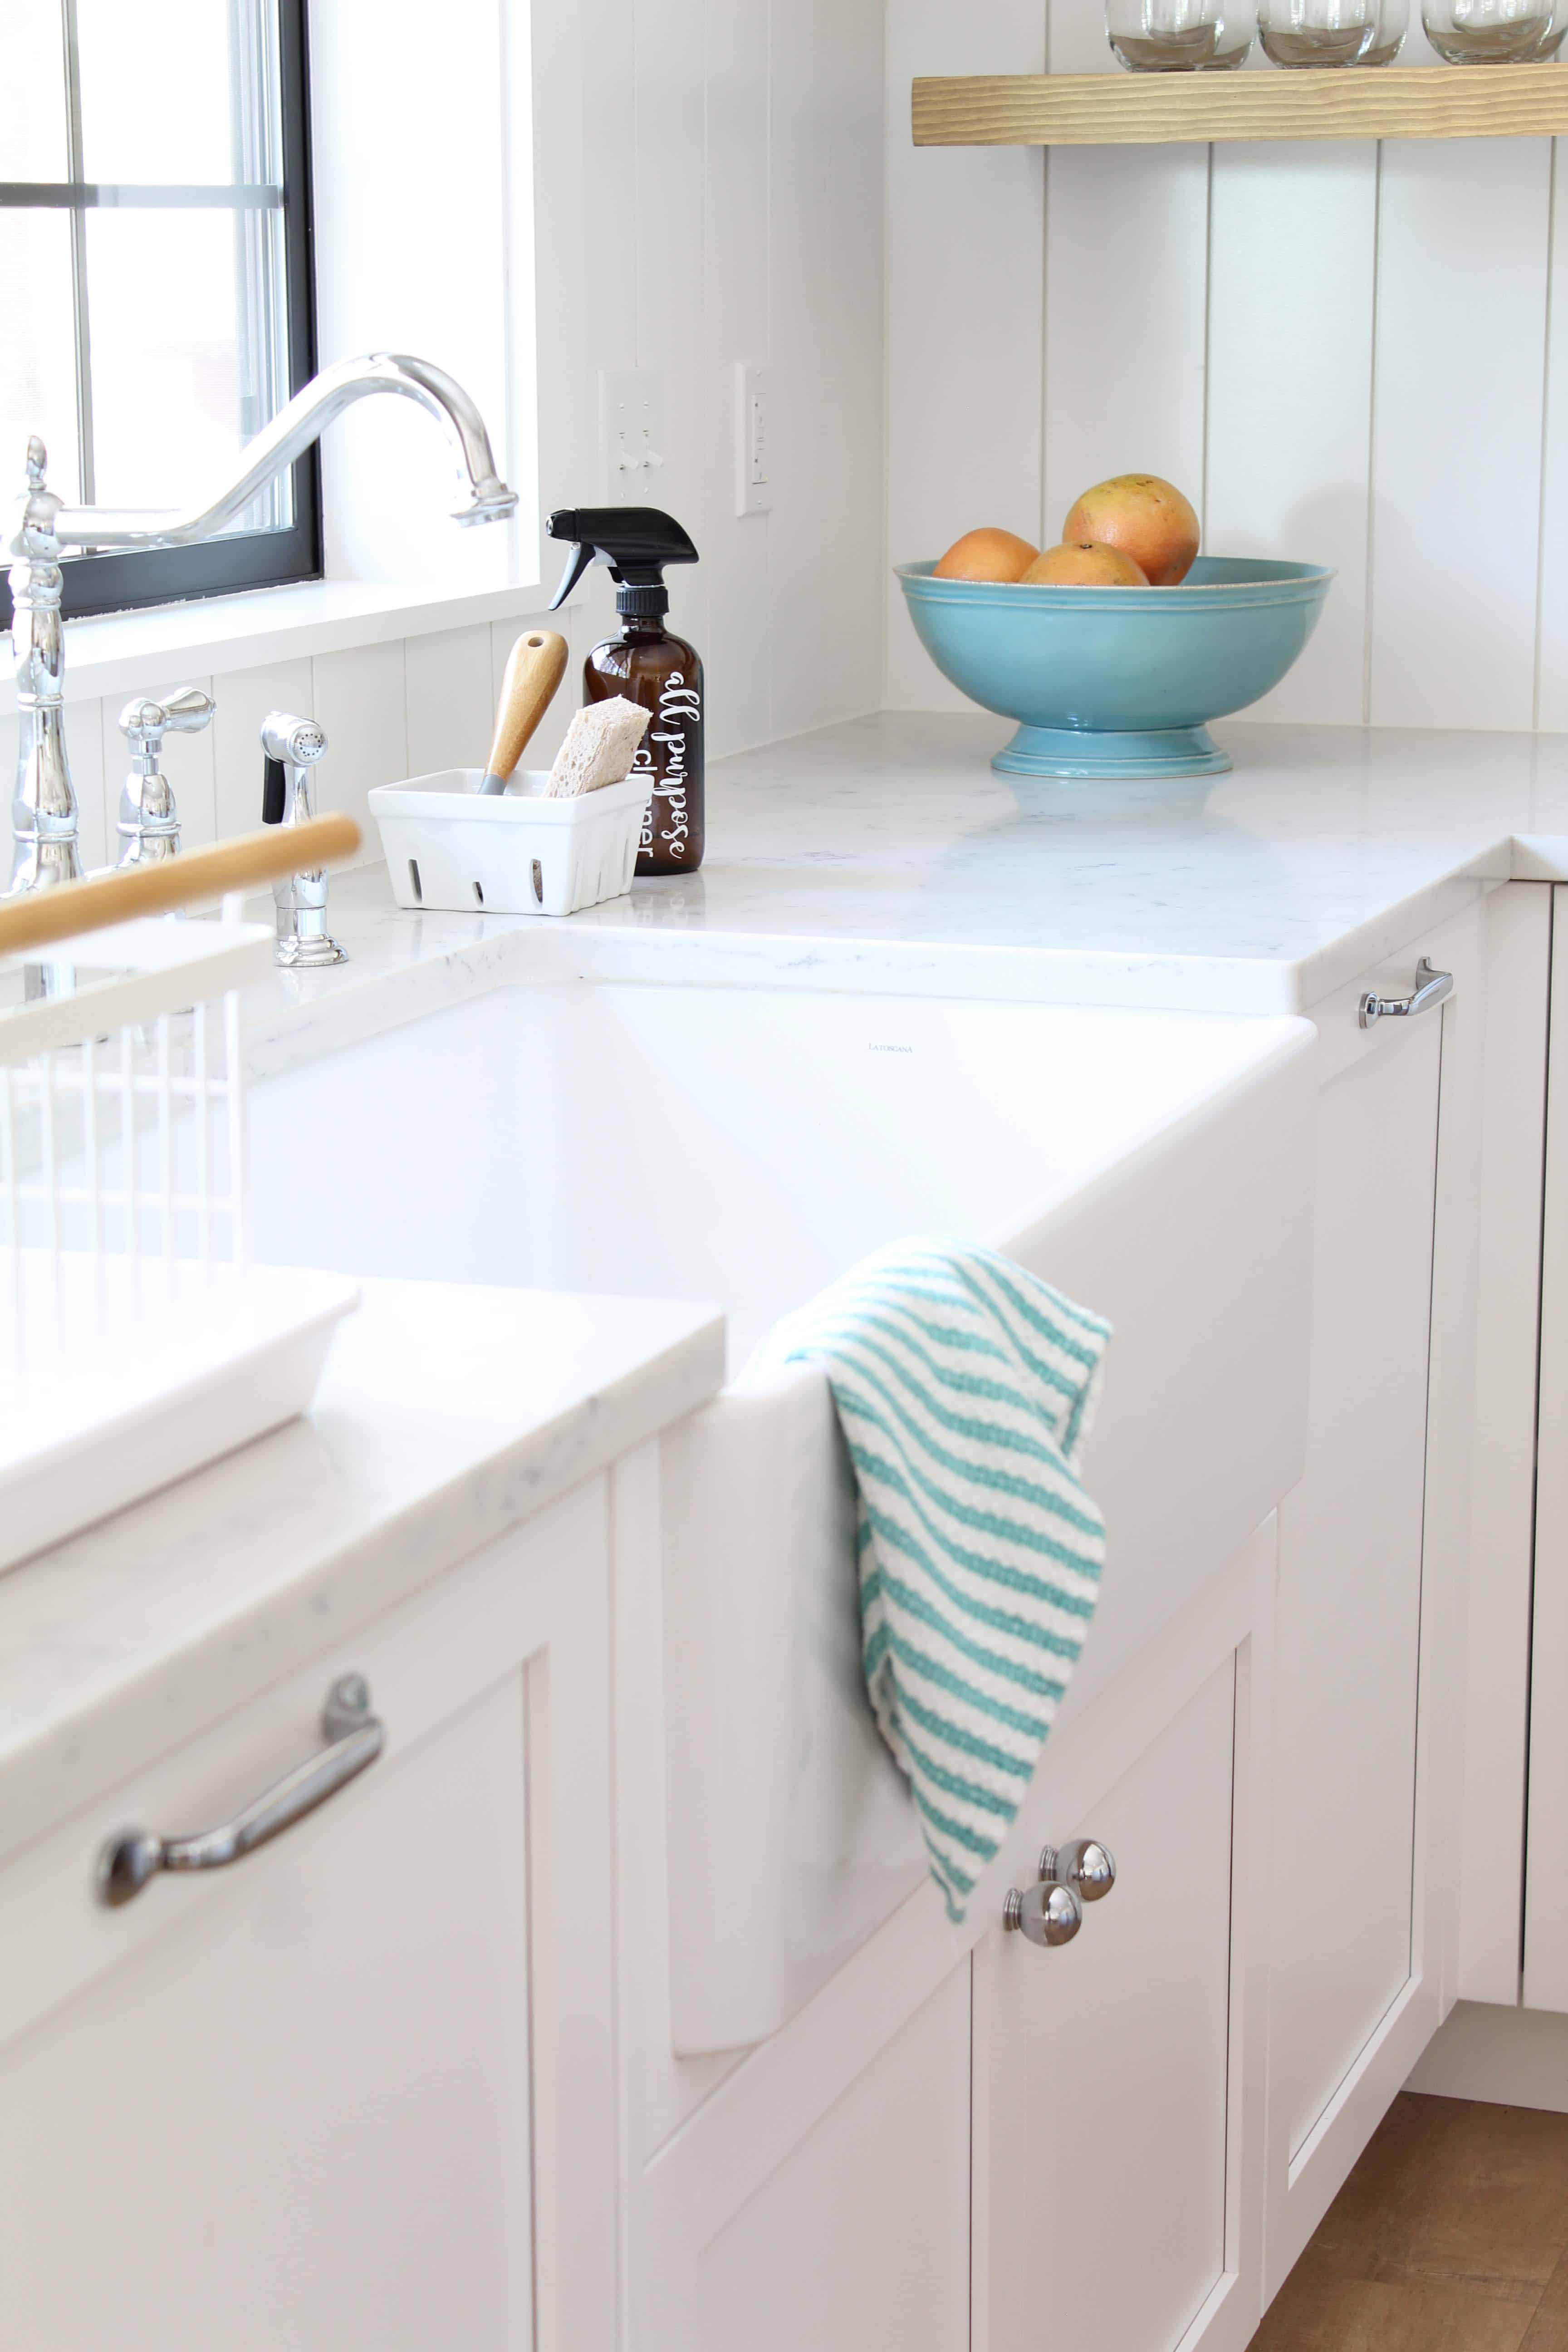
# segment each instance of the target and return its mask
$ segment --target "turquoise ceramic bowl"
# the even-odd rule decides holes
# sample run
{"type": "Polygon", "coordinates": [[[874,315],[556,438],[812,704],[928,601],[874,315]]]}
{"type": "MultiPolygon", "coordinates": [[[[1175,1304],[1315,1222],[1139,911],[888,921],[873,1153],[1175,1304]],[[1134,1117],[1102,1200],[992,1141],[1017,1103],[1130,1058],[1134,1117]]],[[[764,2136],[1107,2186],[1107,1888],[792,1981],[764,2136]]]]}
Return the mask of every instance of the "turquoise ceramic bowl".
{"type": "Polygon", "coordinates": [[[1322,567],[1259,559],[1199,558],[1180,586],[1140,589],[1004,584],[934,579],[930,562],[897,567],[917,634],[942,674],[982,707],[1021,723],[993,765],[1009,772],[1077,778],[1185,776],[1223,772],[1232,762],[1208,734],[1206,722],[1255,703],[1287,674],[1312,633],[1333,574],[1322,567]]]}

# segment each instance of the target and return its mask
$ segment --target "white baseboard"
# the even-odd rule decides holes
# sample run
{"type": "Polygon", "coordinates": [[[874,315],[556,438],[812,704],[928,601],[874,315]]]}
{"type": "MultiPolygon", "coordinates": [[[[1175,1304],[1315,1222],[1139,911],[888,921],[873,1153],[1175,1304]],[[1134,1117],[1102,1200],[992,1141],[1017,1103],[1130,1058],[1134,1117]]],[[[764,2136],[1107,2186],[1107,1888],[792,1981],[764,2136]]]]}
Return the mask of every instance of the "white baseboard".
{"type": "Polygon", "coordinates": [[[1568,2014],[1460,2001],[1428,2046],[1405,2084],[1410,2092],[1568,2113],[1568,2014]]]}

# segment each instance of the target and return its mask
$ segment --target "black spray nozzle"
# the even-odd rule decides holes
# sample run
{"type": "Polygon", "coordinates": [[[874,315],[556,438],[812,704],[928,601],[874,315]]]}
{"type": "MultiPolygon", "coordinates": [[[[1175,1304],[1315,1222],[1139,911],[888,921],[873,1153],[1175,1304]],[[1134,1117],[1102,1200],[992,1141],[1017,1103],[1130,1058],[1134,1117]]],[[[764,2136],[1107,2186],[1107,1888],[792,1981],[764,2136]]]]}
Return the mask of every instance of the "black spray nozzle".
{"type": "Polygon", "coordinates": [[[573,553],[550,609],[559,608],[592,562],[605,563],[619,588],[662,588],[665,564],[699,561],[698,551],[686,530],[668,515],[652,508],[622,507],[603,509],[554,510],[548,519],[547,531],[553,539],[574,543],[573,553]]]}

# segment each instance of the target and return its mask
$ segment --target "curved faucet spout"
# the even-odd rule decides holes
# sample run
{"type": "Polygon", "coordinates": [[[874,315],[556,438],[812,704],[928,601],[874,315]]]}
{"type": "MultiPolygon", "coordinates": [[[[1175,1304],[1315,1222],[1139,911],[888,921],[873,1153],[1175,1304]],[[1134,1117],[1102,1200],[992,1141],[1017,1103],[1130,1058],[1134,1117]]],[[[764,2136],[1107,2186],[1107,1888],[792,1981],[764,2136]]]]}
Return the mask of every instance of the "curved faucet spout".
{"type": "Polygon", "coordinates": [[[19,744],[12,810],[14,849],[10,890],[26,891],[79,875],[79,814],[63,732],[62,549],[129,549],[179,547],[207,541],[235,522],[258,494],[319,437],[325,425],[361,398],[385,392],[415,401],[442,425],[458,456],[463,492],[453,519],[465,526],[503,520],[517,509],[517,495],[499,478],[487,430],[474,403],[456,380],[430,363],[405,354],[376,353],[339,362],[310,380],[242,451],[233,478],[204,506],[188,510],[124,510],[66,505],[47,484],[47,451],[37,436],[27,445],[26,482],[8,542],[19,744]]]}
{"type": "Polygon", "coordinates": [[[59,505],[53,517],[53,536],[59,547],[138,548],[185,546],[204,541],[226,529],[265,487],[317,439],[326,425],[362,398],[385,393],[412,399],[445,428],[456,449],[467,494],[452,513],[458,524],[470,525],[505,519],[516,509],[517,495],[500,478],[483,420],[469,395],[451,376],[427,362],[405,354],[376,353],[339,362],[312,378],[243,449],[239,470],[205,506],[189,510],[131,510],[59,505]]]}

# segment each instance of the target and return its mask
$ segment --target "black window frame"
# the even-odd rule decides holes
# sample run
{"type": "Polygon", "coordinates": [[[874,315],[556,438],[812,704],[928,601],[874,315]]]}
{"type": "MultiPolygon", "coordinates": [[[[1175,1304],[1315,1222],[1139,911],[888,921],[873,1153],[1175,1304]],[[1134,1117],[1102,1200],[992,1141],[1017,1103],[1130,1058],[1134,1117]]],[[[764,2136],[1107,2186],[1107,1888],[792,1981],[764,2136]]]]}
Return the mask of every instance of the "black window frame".
{"type": "MultiPolygon", "coordinates": [[[[292,467],[292,521],[284,528],[233,534],[192,547],[78,554],[62,561],[64,614],[72,618],[138,609],[320,578],[323,569],[319,451],[314,445],[292,467]]],[[[279,46],[279,99],[284,237],[284,286],[290,396],[317,371],[306,0],[276,0],[279,46]]],[[[0,182],[0,207],[64,207],[84,213],[100,201],[94,184],[73,180],[41,184],[0,182]]],[[[13,600],[0,571],[0,628],[10,628],[13,600]]],[[[21,451],[16,452],[16,482],[0,482],[0,511],[12,491],[21,491],[21,451]]],[[[75,39],[75,0],[62,0],[66,40],[75,39]]],[[[145,204],[159,201],[156,188],[136,192],[145,204]]],[[[126,192],[115,190],[110,200],[124,204],[126,192]]],[[[204,486],[192,482],[193,503],[204,486]]]]}

